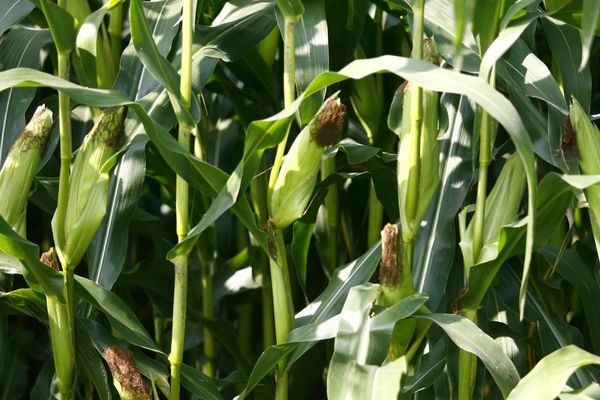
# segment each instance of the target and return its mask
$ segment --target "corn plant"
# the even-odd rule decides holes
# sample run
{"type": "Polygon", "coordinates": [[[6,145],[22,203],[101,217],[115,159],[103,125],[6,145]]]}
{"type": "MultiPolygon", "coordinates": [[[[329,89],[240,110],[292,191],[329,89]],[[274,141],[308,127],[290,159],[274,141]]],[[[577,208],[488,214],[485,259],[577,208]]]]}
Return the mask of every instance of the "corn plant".
{"type": "Polygon", "coordinates": [[[0,399],[321,399],[541,399],[598,397],[600,353],[600,217],[600,73],[600,3],[596,0],[229,0],[17,0],[0,3],[0,399]]]}

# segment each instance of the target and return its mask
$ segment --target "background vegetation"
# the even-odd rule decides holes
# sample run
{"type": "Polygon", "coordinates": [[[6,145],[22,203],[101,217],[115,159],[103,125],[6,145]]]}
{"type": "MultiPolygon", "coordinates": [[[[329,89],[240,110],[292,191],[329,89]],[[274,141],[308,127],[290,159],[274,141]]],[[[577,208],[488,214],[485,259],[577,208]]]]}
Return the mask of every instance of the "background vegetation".
{"type": "Polygon", "coordinates": [[[600,280],[598,274],[600,231],[600,133],[595,121],[600,118],[599,63],[600,3],[596,0],[292,0],[270,1],[236,0],[83,1],[19,0],[0,2],[0,399],[51,398],[346,399],[449,398],[574,399],[600,398],[600,280]]]}

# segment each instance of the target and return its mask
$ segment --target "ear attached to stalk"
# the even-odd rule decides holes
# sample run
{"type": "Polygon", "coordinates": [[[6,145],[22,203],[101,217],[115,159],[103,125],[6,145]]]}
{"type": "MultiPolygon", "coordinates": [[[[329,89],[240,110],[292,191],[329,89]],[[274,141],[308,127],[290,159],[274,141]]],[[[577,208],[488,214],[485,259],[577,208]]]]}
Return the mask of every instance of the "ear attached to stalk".
{"type": "MultiPolygon", "coordinates": [[[[64,237],[58,237],[55,232],[56,247],[62,265],[74,268],[81,260],[93,238],[105,214],[108,200],[109,176],[104,169],[105,163],[120,149],[123,139],[123,127],[126,114],[126,106],[106,108],[99,117],[91,131],[87,134],[73,164],[69,182],[69,191],[67,211],[65,216],[64,237]]],[[[53,218],[53,228],[56,222],[53,218]]]]}
{"type": "Polygon", "coordinates": [[[53,126],[53,112],[47,108],[39,106],[28,124],[12,146],[0,172],[0,192],[2,196],[0,203],[0,214],[11,227],[20,233],[24,234],[24,216],[28,195],[45,147],[53,126]]]}
{"type": "Polygon", "coordinates": [[[339,141],[341,132],[343,128],[346,115],[346,108],[335,94],[325,102],[310,122],[297,136],[284,159],[281,169],[275,183],[270,203],[270,214],[272,224],[279,229],[283,229],[301,217],[307,206],[316,183],[316,179],[320,164],[325,148],[336,145],[339,141]]]}

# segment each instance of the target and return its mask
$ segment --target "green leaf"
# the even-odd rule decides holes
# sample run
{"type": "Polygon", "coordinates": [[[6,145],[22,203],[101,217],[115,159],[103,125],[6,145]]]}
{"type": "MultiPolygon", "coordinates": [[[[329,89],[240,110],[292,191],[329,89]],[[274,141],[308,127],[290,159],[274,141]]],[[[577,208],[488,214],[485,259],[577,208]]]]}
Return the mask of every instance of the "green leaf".
{"type": "MultiPolygon", "coordinates": [[[[37,29],[18,27],[8,33],[0,44],[0,64],[4,70],[21,67],[40,68],[40,49],[52,40],[48,29],[37,29]]],[[[35,88],[12,88],[0,93],[0,168],[3,164],[6,156],[13,142],[26,125],[25,114],[35,95],[35,88]]],[[[19,2],[13,3],[18,7],[19,2]]]]}
{"type": "Polygon", "coordinates": [[[52,269],[39,261],[40,252],[38,246],[28,241],[20,236],[15,232],[11,228],[1,217],[0,219],[0,251],[5,253],[19,260],[23,267],[22,272],[28,284],[31,288],[39,291],[41,289],[46,295],[56,297],[59,301],[64,299],[63,294],[63,289],[62,276],[52,269]]]}
{"type": "Polygon", "coordinates": [[[31,316],[42,322],[47,324],[47,310],[44,296],[32,289],[18,289],[8,292],[0,292],[0,314],[4,315],[19,314],[31,316]]]}
{"type": "Polygon", "coordinates": [[[184,107],[181,101],[179,90],[179,77],[174,67],[166,60],[157,47],[152,37],[140,0],[132,0],[130,6],[130,25],[132,41],[136,50],[138,56],[148,70],[167,91],[176,115],[179,122],[191,127],[195,126],[195,121],[199,120],[200,110],[196,99],[194,95],[191,111],[184,107]]]}
{"type": "Polygon", "coordinates": [[[442,151],[440,181],[440,187],[437,197],[434,198],[424,221],[426,222],[419,232],[414,248],[413,277],[416,291],[429,296],[428,307],[435,310],[438,306],[443,296],[452,265],[448,260],[453,260],[456,244],[454,225],[454,220],[457,213],[462,206],[473,178],[472,163],[471,136],[470,129],[473,125],[473,111],[466,97],[457,98],[450,96],[443,96],[440,103],[445,107],[449,122],[448,128],[441,138],[443,144],[442,151]]]}
{"type": "Polygon", "coordinates": [[[590,56],[590,52],[596,32],[598,17],[600,13],[600,3],[596,0],[583,0],[581,35],[582,47],[581,63],[579,67],[579,71],[583,71],[587,64],[590,56]]]}
{"type": "MultiPolygon", "coordinates": [[[[173,29],[173,27],[181,16],[182,2],[174,0],[166,0],[162,1],[143,2],[144,13],[147,20],[149,29],[155,42],[159,53],[164,56],[168,54],[172,46],[173,40],[177,33],[177,29],[173,29]]],[[[158,87],[158,83],[154,77],[150,74],[138,57],[135,50],[134,44],[130,42],[121,55],[120,68],[114,86],[115,89],[123,91],[130,99],[140,99],[147,95],[158,87]]]]}
{"type": "Polygon", "coordinates": [[[223,399],[214,380],[210,378],[197,369],[184,364],[181,366],[182,370],[182,384],[192,393],[198,396],[202,399],[213,400],[221,400],[223,399]]]}
{"type": "Polygon", "coordinates": [[[566,347],[558,350],[540,360],[536,365],[518,384],[510,393],[507,400],[523,400],[535,398],[541,400],[550,400],[556,398],[563,390],[569,378],[575,370],[584,366],[592,364],[600,364],[600,357],[587,352],[573,345],[570,345],[566,347]]]}
{"type": "Polygon", "coordinates": [[[30,1],[26,0],[16,0],[12,1],[7,1],[0,3],[0,36],[4,35],[4,32],[12,27],[26,16],[27,16],[34,6],[30,1]]]}
{"type": "Polygon", "coordinates": [[[553,57],[560,69],[565,97],[569,99],[573,96],[579,101],[586,112],[589,112],[592,88],[591,70],[588,63],[581,71],[583,47],[579,33],[575,28],[555,19],[547,17],[541,19],[544,30],[546,34],[547,42],[550,47],[553,57]]]}
{"type": "MultiPolygon", "coordinates": [[[[328,29],[324,4],[324,0],[309,0],[304,2],[304,11],[295,26],[294,48],[295,46],[295,82],[298,93],[304,91],[313,79],[321,73],[329,70],[329,58],[328,29]]],[[[319,95],[313,96],[300,106],[300,113],[302,124],[307,124],[320,107],[325,95],[324,89],[319,95]]],[[[278,19],[280,32],[284,32],[285,27],[283,19],[278,19]]]]}
{"type": "MultiPolygon", "coordinates": [[[[381,253],[381,244],[379,242],[360,257],[352,262],[335,270],[330,282],[325,290],[312,302],[295,316],[295,321],[294,326],[297,328],[305,325],[322,323],[332,317],[340,311],[347,296],[352,287],[368,282],[376,268],[379,262],[381,253]]],[[[313,346],[317,342],[306,342],[301,344],[291,357],[288,365],[290,366],[313,346]]]]}
{"type": "Polygon", "coordinates": [[[276,367],[280,360],[287,356],[297,347],[297,343],[283,343],[285,344],[276,345],[268,347],[261,355],[256,362],[243,392],[235,400],[242,400],[246,398],[249,393],[253,390],[260,381],[276,367]]]}
{"type": "Polygon", "coordinates": [[[142,194],[146,164],[145,153],[147,137],[139,136],[134,139],[120,159],[111,176],[106,214],[87,252],[87,260],[89,271],[89,278],[106,289],[110,290],[120,274],[124,265],[128,247],[128,230],[131,217],[142,194]]]}
{"type": "Polygon", "coordinates": [[[66,55],[74,49],[77,29],[77,22],[73,16],[67,11],[53,2],[48,0],[33,0],[31,1],[44,11],[43,12],[51,32],[53,40],[58,52],[66,55]]]}
{"type": "MultiPolygon", "coordinates": [[[[28,86],[49,86],[65,92],[75,100],[92,106],[103,107],[118,105],[127,105],[136,112],[148,136],[158,148],[166,162],[180,176],[186,180],[196,189],[211,196],[216,197],[218,189],[227,194],[225,184],[228,178],[227,174],[213,165],[198,159],[189,152],[184,150],[170,134],[151,117],[147,113],[140,103],[134,102],[128,99],[119,92],[99,89],[85,88],[45,73],[24,68],[18,68],[7,71],[0,72],[0,91],[21,84],[28,86]]],[[[258,226],[247,200],[243,197],[230,208],[256,239],[263,249],[267,249],[265,234],[258,226]]]]}
{"type": "Polygon", "coordinates": [[[52,360],[48,360],[40,370],[37,376],[36,381],[29,395],[31,400],[52,400],[54,396],[50,393],[52,382],[54,375],[54,366],[52,360]]]}
{"type": "Polygon", "coordinates": [[[128,342],[159,353],[163,353],[158,348],[138,319],[136,315],[119,297],[93,282],[83,277],[75,275],[75,289],[77,296],[105,314],[115,329],[126,338],[128,342]]]}
{"type": "Polygon", "coordinates": [[[441,339],[422,357],[419,368],[414,375],[408,376],[402,390],[403,393],[413,393],[432,385],[435,380],[440,376],[447,362],[446,357],[446,339],[441,339]]]}
{"type": "Polygon", "coordinates": [[[557,272],[567,281],[576,288],[577,292],[580,297],[586,318],[586,322],[589,332],[589,337],[593,348],[596,353],[600,353],[600,304],[597,294],[600,293],[600,284],[597,277],[575,249],[568,249],[560,255],[559,250],[547,244],[540,252],[551,266],[557,262],[556,267],[557,272]]]}
{"type": "MultiPolygon", "coordinates": [[[[542,354],[548,354],[557,349],[565,347],[571,344],[581,345],[582,341],[577,329],[569,325],[560,318],[556,318],[544,305],[545,300],[543,291],[538,296],[528,289],[525,318],[530,321],[537,323],[539,327],[539,338],[542,354]]],[[[508,268],[503,270],[500,276],[500,284],[494,289],[501,293],[505,303],[513,301],[520,285],[519,276],[511,269],[508,268]]],[[[573,378],[576,383],[583,386],[592,382],[588,374],[582,370],[577,370],[573,378]]],[[[517,306],[512,309],[516,313],[517,306]]]]}
{"type": "MultiPolygon", "coordinates": [[[[501,228],[498,244],[498,253],[494,258],[493,254],[489,261],[473,266],[470,271],[468,287],[465,296],[458,301],[462,308],[474,310],[478,308],[504,262],[510,257],[521,252],[523,248],[519,246],[525,233],[524,221],[522,220],[514,224],[501,228]]],[[[542,180],[538,189],[539,197],[536,203],[537,211],[536,237],[535,248],[541,247],[563,219],[566,210],[570,204],[572,196],[572,189],[564,183],[560,175],[553,173],[549,173],[542,180]]]]}
{"type": "Polygon", "coordinates": [[[519,381],[519,375],[515,367],[511,361],[503,352],[501,346],[472,322],[463,316],[450,314],[418,314],[414,317],[431,320],[441,327],[455,344],[462,349],[476,355],[483,362],[501,391],[505,397],[516,386],[519,381]]]}
{"type": "Polygon", "coordinates": [[[85,373],[86,376],[90,378],[98,395],[101,400],[112,400],[110,387],[108,379],[108,375],[103,362],[95,348],[90,336],[82,324],[78,322],[77,327],[77,343],[76,348],[78,364],[85,373]]]}
{"type": "MultiPolygon", "coordinates": [[[[369,345],[386,348],[385,344],[378,341],[370,342],[369,328],[372,322],[370,315],[372,305],[379,295],[379,286],[367,283],[351,289],[340,315],[339,329],[335,340],[334,353],[331,359],[327,376],[327,392],[328,398],[333,400],[353,398],[368,399],[397,399],[400,388],[401,379],[408,371],[406,359],[402,357],[383,366],[368,365],[369,345]]],[[[393,328],[393,323],[389,328],[393,328]]]]}

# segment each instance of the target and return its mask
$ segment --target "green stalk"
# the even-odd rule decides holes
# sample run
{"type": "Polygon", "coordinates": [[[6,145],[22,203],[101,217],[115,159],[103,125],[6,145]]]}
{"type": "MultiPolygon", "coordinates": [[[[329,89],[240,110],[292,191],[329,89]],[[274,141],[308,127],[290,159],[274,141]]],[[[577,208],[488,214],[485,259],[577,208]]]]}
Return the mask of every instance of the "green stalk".
{"type": "MultiPolygon", "coordinates": [[[[422,88],[417,86],[411,96],[411,143],[409,161],[408,193],[406,203],[406,214],[409,224],[411,224],[416,214],[419,198],[419,185],[421,165],[420,164],[420,153],[421,131],[423,116],[423,92],[422,88]]],[[[424,0],[419,0],[415,5],[413,12],[414,19],[413,24],[414,29],[413,36],[413,52],[412,57],[416,59],[423,59],[423,37],[424,33],[423,29],[424,21],[424,0]]],[[[410,232],[403,232],[404,238],[410,232]]]]}
{"type": "Polygon", "coordinates": [[[55,296],[47,296],[46,299],[52,349],[57,381],[58,390],[62,399],[74,399],[74,380],[75,358],[72,325],[67,324],[70,318],[68,305],[59,301],[55,296]]]}
{"type": "MultiPolygon", "coordinates": [[[[73,276],[73,271],[70,265],[63,265],[64,289],[65,304],[54,297],[47,297],[47,304],[51,341],[59,391],[64,400],[73,398],[75,358],[74,313],[73,276]]],[[[60,254],[61,247],[65,242],[64,226],[69,192],[69,181],[72,147],[72,140],[70,114],[70,99],[64,92],[58,92],[59,112],[60,163],[59,182],[59,189],[56,216],[56,224],[54,240],[57,245],[60,254]]],[[[69,80],[69,51],[62,51],[57,48],[57,69],[58,77],[65,80],[69,80]]],[[[42,10],[48,20],[48,11],[46,3],[41,1],[42,10]]],[[[65,8],[67,0],[58,0],[58,6],[65,8]]],[[[54,38],[55,32],[51,32],[54,38]]]]}
{"type": "MultiPolygon", "coordinates": [[[[171,368],[171,400],[179,400],[180,396],[181,372],[181,365],[183,361],[187,300],[188,274],[188,254],[178,256],[174,261],[175,273],[171,351],[169,357],[171,368]]],[[[182,106],[189,109],[192,102],[192,60],[193,26],[194,19],[193,10],[193,0],[185,0],[183,6],[182,31],[182,55],[180,87],[182,106]]],[[[185,238],[189,230],[189,187],[186,181],[177,175],[176,180],[176,226],[179,243],[185,238]]],[[[191,127],[179,122],[178,138],[179,144],[188,152],[190,144],[191,127]]]]}
{"type": "MultiPolygon", "coordinates": [[[[215,313],[213,301],[213,271],[214,265],[212,257],[212,249],[208,241],[200,240],[196,245],[197,254],[201,264],[201,282],[203,317],[210,319],[214,318],[215,313]]],[[[216,373],[216,342],[213,333],[204,325],[203,332],[204,339],[203,343],[204,359],[202,368],[204,373],[211,377],[215,377],[216,373]]],[[[202,133],[208,131],[208,116],[203,113],[202,118],[204,123],[197,127],[194,144],[194,153],[196,157],[202,160],[206,160],[206,155],[202,140],[202,133]]],[[[210,200],[200,193],[197,194],[206,209],[208,209],[210,200]]]]}
{"type": "MultiPolygon", "coordinates": [[[[64,92],[58,92],[59,110],[59,124],[60,146],[60,162],[59,187],[56,217],[56,236],[55,241],[61,243],[65,243],[64,229],[65,218],[68,204],[69,182],[72,148],[72,140],[70,114],[70,99],[64,92]]],[[[58,77],[65,80],[69,80],[69,55],[58,53],[58,77]]]]}
{"type": "MultiPolygon", "coordinates": [[[[263,323],[263,349],[275,344],[273,313],[273,303],[271,279],[266,255],[262,252],[257,255],[256,262],[259,264],[257,270],[262,272],[262,283],[261,292],[263,323]]],[[[264,226],[268,220],[267,199],[267,184],[265,174],[260,174],[251,181],[250,186],[251,199],[252,199],[254,210],[258,218],[258,222],[260,226],[264,226]]],[[[261,162],[261,170],[264,169],[264,158],[261,162]]]]}
{"type": "MultiPolygon", "coordinates": [[[[287,259],[287,254],[282,230],[269,227],[269,237],[270,245],[274,250],[274,254],[271,254],[270,261],[271,283],[272,281],[274,314],[276,337],[276,343],[281,344],[287,342],[287,337],[292,328],[294,313],[292,296],[287,259]]],[[[283,400],[287,399],[287,387],[288,377],[285,371],[287,360],[284,360],[279,363],[277,374],[276,400],[283,400]]]]}
{"type": "MultiPolygon", "coordinates": [[[[406,203],[404,206],[406,218],[405,226],[409,228],[402,231],[401,259],[403,263],[403,267],[405,271],[411,271],[413,255],[413,247],[415,236],[413,229],[419,201],[421,161],[420,157],[421,149],[421,135],[423,116],[423,91],[421,87],[415,86],[411,95],[411,109],[410,142],[408,184],[406,203]]],[[[413,42],[412,57],[416,59],[423,59],[424,14],[425,0],[418,0],[413,8],[413,42]]]]}
{"type": "MultiPolygon", "coordinates": [[[[210,319],[214,318],[214,307],[212,299],[213,294],[212,273],[213,266],[212,262],[206,262],[202,261],[201,271],[202,289],[202,295],[203,317],[210,319]]],[[[216,373],[216,341],[211,331],[205,326],[203,330],[204,338],[204,359],[203,372],[210,377],[215,377],[216,373]]]]}
{"type": "MultiPolygon", "coordinates": [[[[327,215],[327,258],[329,265],[326,266],[328,270],[331,274],[338,264],[338,257],[337,234],[339,228],[338,219],[339,193],[337,184],[333,184],[328,189],[324,202],[327,215]]],[[[321,167],[321,180],[325,179],[330,175],[335,173],[335,158],[331,157],[324,160],[321,167]]]]}
{"type": "MultiPolygon", "coordinates": [[[[491,151],[491,147],[493,142],[492,121],[488,113],[478,107],[476,117],[475,130],[479,126],[480,134],[479,167],[476,206],[473,218],[474,222],[473,235],[473,265],[477,264],[484,244],[485,218],[485,213],[487,197],[487,182],[491,151]]],[[[459,352],[459,400],[471,398],[473,388],[475,383],[477,368],[477,360],[476,356],[461,349],[459,352]]],[[[476,323],[477,315],[476,310],[463,310],[462,313],[473,322],[476,323]]],[[[493,68],[490,76],[483,77],[494,87],[495,81],[495,68],[493,68]]],[[[465,269],[465,279],[468,280],[471,266],[465,269]]]]}
{"type": "MultiPolygon", "coordinates": [[[[471,400],[472,394],[476,378],[477,368],[477,357],[471,353],[460,349],[459,354],[458,389],[458,400],[471,400]]],[[[470,320],[477,324],[477,310],[463,310],[462,314],[470,320]]]]}
{"type": "Polygon", "coordinates": [[[369,216],[368,220],[367,243],[367,247],[372,247],[379,239],[383,217],[383,211],[384,213],[383,205],[379,201],[377,197],[373,181],[370,182],[369,201],[369,216]]]}
{"type": "Polygon", "coordinates": [[[114,71],[118,71],[120,58],[121,54],[121,37],[123,26],[123,4],[119,4],[110,11],[110,18],[108,30],[109,33],[112,61],[114,67],[114,71]]]}
{"type": "Polygon", "coordinates": [[[478,262],[479,256],[484,243],[485,209],[487,193],[487,181],[488,169],[490,161],[491,145],[491,127],[489,114],[479,108],[481,117],[479,164],[479,174],[477,191],[476,208],[474,215],[473,258],[474,265],[478,262]]]}
{"type": "MultiPolygon", "coordinates": [[[[299,17],[285,17],[284,22],[284,66],[283,79],[284,101],[284,106],[287,107],[292,104],[295,98],[295,27],[299,17]]],[[[275,158],[272,168],[268,185],[268,194],[267,198],[270,199],[282,163],[288,136],[288,131],[277,147],[275,158]]]]}
{"type": "MultiPolygon", "coordinates": [[[[367,246],[370,247],[374,245],[379,239],[381,231],[384,211],[383,206],[377,198],[373,181],[371,179],[369,197],[369,212],[367,236],[367,246]]],[[[375,51],[377,55],[383,54],[383,41],[382,34],[383,12],[381,8],[377,7],[375,11],[374,19],[376,31],[375,34],[375,51]]],[[[383,92],[383,76],[377,73],[374,77],[376,89],[376,93],[381,95],[383,92]]],[[[370,144],[374,145],[375,132],[371,132],[370,139],[370,144]]]]}

